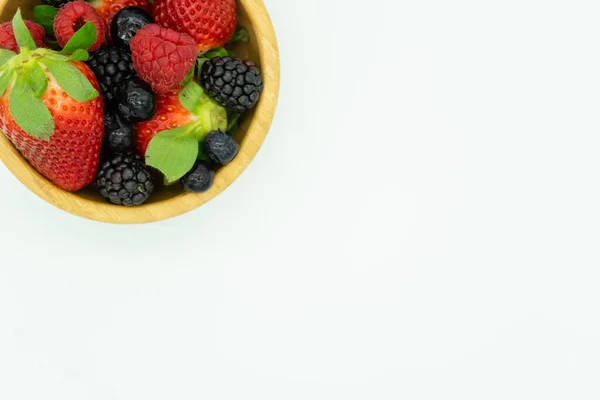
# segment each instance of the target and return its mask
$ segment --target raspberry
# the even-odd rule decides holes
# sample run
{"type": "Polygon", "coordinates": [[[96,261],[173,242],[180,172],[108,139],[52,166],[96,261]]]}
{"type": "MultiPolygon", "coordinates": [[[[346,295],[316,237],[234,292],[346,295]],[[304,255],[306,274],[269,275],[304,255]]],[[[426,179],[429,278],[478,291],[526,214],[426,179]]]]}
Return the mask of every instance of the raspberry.
{"type": "Polygon", "coordinates": [[[131,43],[132,58],[135,70],[142,79],[149,83],[156,92],[163,94],[175,89],[186,77],[190,70],[194,67],[196,59],[196,49],[194,40],[189,36],[167,28],[163,28],[155,24],[149,24],[137,32],[131,43]]]}
{"type": "MultiPolygon", "coordinates": [[[[0,25],[0,48],[7,49],[20,54],[20,50],[16,41],[12,25],[12,22],[6,22],[0,25]]],[[[24,22],[31,33],[35,41],[37,47],[46,47],[43,40],[45,36],[45,32],[43,27],[39,25],[32,21],[26,20],[24,22]]]]}
{"type": "Polygon", "coordinates": [[[54,29],[57,40],[60,46],[63,48],[76,32],[88,22],[92,22],[96,28],[97,32],[97,37],[95,42],[89,50],[90,52],[98,49],[104,41],[106,30],[106,26],[101,18],[92,6],[82,1],[76,1],[67,4],[59,10],[54,22],[54,29]]]}

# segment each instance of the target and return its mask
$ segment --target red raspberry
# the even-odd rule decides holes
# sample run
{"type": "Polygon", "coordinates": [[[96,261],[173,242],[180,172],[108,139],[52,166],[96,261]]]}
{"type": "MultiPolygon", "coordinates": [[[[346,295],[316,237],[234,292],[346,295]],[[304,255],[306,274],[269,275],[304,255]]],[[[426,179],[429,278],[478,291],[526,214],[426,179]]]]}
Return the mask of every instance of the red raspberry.
{"type": "Polygon", "coordinates": [[[175,89],[186,77],[195,64],[196,58],[196,51],[195,42],[189,35],[180,33],[168,28],[163,28],[155,24],[150,24],[138,31],[131,42],[132,57],[135,70],[142,79],[149,83],[156,92],[163,94],[175,89]]]}
{"type": "MultiPolygon", "coordinates": [[[[12,25],[12,22],[5,22],[0,25],[0,48],[7,49],[20,54],[20,50],[16,41],[12,25]]],[[[33,37],[38,48],[42,47],[46,47],[43,40],[45,36],[45,32],[43,27],[39,25],[32,21],[26,20],[24,22],[31,33],[33,37]]]]}
{"type": "Polygon", "coordinates": [[[60,46],[64,47],[67,43],[80,28],[88,22],[92,22],[96,28],[97,32],[97,37],[96,41],[88,51],[97,50],[104,42],[106,31],[106,27],[104,22],[92,6],[85,2],[81,1],[76,1],[67,4],[59,10],[54,22],[54,29],[57,40],[60,46]]]}

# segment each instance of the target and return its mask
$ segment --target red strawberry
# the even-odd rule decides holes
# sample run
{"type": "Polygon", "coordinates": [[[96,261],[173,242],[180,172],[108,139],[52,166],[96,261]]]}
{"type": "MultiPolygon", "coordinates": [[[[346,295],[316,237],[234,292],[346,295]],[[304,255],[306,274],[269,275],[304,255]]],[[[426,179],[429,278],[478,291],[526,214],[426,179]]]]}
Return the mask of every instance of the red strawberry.
{"type": "Polygon", "coordinates": [[[150,142],[155,135],[162,131],[179,128],[194,121],[194,115],[182,106],[178,96],[179,90],[175,90],[165,94],[157,96],[157,110],[154,116],[151,120],[137,124],[136,145],[137,151],[141,156],[145,156],[147,148],[150,142]]]}
{"type": "Polygon", "coordinates": [[[203,154],[199,154],[199,145],[210,131],[227,130],[227,114],[226,109],[220,106],[206,95],[197,83],[191,81],[185,88],[157,96],[157,112],[151,120],[137,124],[136,147],[139,154],[147,158],[147,164],[160,170],[166,176],[168,181],[174,182],[187,173],[195,164],[197,157],[206,158],[203,154]]]}
{"type": "Polygon", "coordinates": [[[67,4],[59,10],[54,21],[54,29],[57,40],[60,46],[64,47],[70,39],[74,36],[76,32],[88,22],[93,23],[96,29],[96,41],[89,50],[92,51],[97,50],[104,43],[106,32],[106,25],[95,10],[88,3],[81,1],[76,1],[67,4]]]}
{"type": "Polygon", "coordinates": [[[150,13],[151,4],[151,0],[91,0],[90,3],[96,10],[101,17],[109,27],[114,16],[121,10],[126,7],[133,6],[141,8],[150,13]]]}
{"type": "Polygon", "coordinates": [[[189,35],[195,40],[197,51],[203,53],[209,50],[221,47],[229,41],[235,32],[237,22],[236,5],[235,0],[204,0],[200,1],[180,0],[155,0],[153,8],[153,15],[157,24],[189,35]]]}
{"type": "MultiPolygon", "coordinates": [[[[8,49],[19,54],[20,50],[15,38],[13,29],[12,22],[5,22],[0,25],[0,48],[8,49]]],[[[35,41],[37,47],[46,47],[43,40],[45,36],[45,31],[43,27],[32,21],[24,20],[25,24],[32,35],[35,41]]]]}
{"type": "MultiPolygon", "coordinates": [[[[39,172],[61,188],[68,191],[77,191],[92,182],[96,175],[103,135],[103,104],[100,97],[85,103],[80,103],[71,98],[58,84],[54,78],[49,77],[48,86],[41,100],[49,109],[55,124],[55,131],[49,141],[35,138],[24,132],[16,123],[9,111],[9,100],[12,89],[8,89],[0,99],[0,128],[22,154],[39,172]]],[[[84,74],[97,91],[101,91],[92,70],[84,63],[80,61],[70,63],[84,74]]]]}
{"type": "MultiPolygon", "coordinates": [[[[36,49],[31,36],[26,30],[19,10],[13,20],[16,35],[26,46],[21,49],[21,53],[7,60],[0,75],[0,129],[23,155],[39,172],[61,188],[68,191],[77,191],[92,182],[97,171],[104,128],[103,103],[98,94],[101,89],[92,71],[81,59],[88,57],[85,51],[74,54],[72,58],[48,49],[36,49]]],[[[73,42],[86,42],[81,38],[86,31],[82,31],[73,42]]],[[[73,51],[78,47],[71,44],[73,51]]]]}
{"type": "Polygon", "coordinates": [[[134,67],[139,76],[151,85],[155,92],[166,93],[176,88],[180,83],[184,81],[189,72],[194,68],[196,60],[195,42],[190,36],[176,32],[167,28],[163,28],[155,24],[149,24],[137,32],[131,43],[132,56],[134,67]]]}

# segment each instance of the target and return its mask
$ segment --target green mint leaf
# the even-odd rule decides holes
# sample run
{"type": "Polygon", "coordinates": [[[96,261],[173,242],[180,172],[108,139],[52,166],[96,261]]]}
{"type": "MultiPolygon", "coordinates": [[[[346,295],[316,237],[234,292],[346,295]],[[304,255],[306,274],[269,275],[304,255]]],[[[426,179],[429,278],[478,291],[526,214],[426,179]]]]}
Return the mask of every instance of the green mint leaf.
{"type": "Polygon", "coordinates": [[[17,54],[9,50],[4,49],[0,49],[0,67],[1,67],[14,57],[17,55],[17,54]]]}
{"type": "Polygon", "coordinates": [[[209,59],[204,57],[199,57],[197,60],[197,64],[196,69],[197,73],[196,78],[197,76],[198,81],[201,81],[201,75],[203,66],[205,62],[209,61],[209,59]]]}
{"type": "Polygon", "coordinates": [[[204,93],[201,87],[196,83],[192,81],[187,84],[179,93],[179,100],[183,107],[191,113],[194,113],[197,107],[201,101],[204,93]]]}
{"type": "Polygon", "coordinates": [[[33,90],[35,97],[40,98],[44,93],[48,85],[48,80],[46,74],[43,69],[39,63],[35,63],[35,65],[27,72],[26,76],[27,82],[31,89],[33,90]]]}
{"type": "Polygon", "coordinates": [[[237,57],[236,53],[230,50],[228,50],[228,56],[231,57],[237,57]]]}
{"type": "Polygon", "coordinates": [[[99,96],[100,95],[85,76],[85,75],[72,65],[68,63],[49,59],[43,59],[41,62],[48,68],[63,90],[72,98],[79,102],[87,102],[99,96]]]}
{"type": "Polygon", "coordinates": [[[238,28],[228,43],[232,43],[237,41],[248,42],[249,40],[249,35],[247,31],[243,28],[238,28]]]}
{"type": "Polygon", "coordinates": [[[79,49],[77,49],[69,58],[68,60],[73,61],[87,61],[89,57],[89,54],[87,50],[79,49]]]}
{"type": "Polygon", "coordinates": [[[207,156],[205,152],[202,145],[200,145],[199,148],[198,157],[197,155],[197,160],[206,161],[210,161],[210,157],[207,156]]]}
{"type": "Polygon", "coordinates": [[[228,125],[226,131],[228,134],[235,127],[237,127],[239,119],[241,116],[240,114],[233,112],[229,113],[228,111],[228,125]]]}
{"type": "Polygon", "coordinates": [[[167,178],[163,176],[163,184],[166,186],[171,186],[178,182],[180,180],[177,180],[171,181],[167,179],[167,178]]]}
{"type": "Polygon", "coordinates": [[[24,76],[18,76],[9,98],[9,107],[11,115],[19,127],[31,136],[48,141],[54,133],[55,127],[54,121],[50,112],[44,103],[39,99],[35,97],[33,92],[26,82],[24,76]]]}
{"type": "Polygon", "coordinates": [[[4,71],[0,77],[0,96],[2,96],[12,81],[15,74],[13,70],[6,70],[8,71],[4,71]]]}
{"type": "Polygon", "coordinates": [[[95,26],[91,22],[87,22],[84,26],[77,31],[74,36],[70,39],[66,45],[60,53],[63,54],[72,54],[78,49],[88,50],[96,41],[97,35],[97,31],[95,26]]]}
{"type": "Polygon", "coordinates": [[[192,169],[195,164],[199,150],[198,141],[188,135],[189,125],[172,130],[162,131],[153,138],[149,144],[146,154],[146,161],[147,165],[154,167],[163,173],[168,182],[173,182],[179,179],[192,169]]]}
{"type": "Polygon", "coordinates": [[[233,112],[229,113],[228,111],[228,124],[225,132],[231,136],[234,136],[239,127],[239,120],[241,116],[240,114],[233,112]]]}
{"type": "Polygon", "coordinates": [[[30,32],[24,22],[22,17],[20,7],[16,13],[12,21],[15,38],[20,49],[21,48],[26,48],[32,51],[37,48],[34,40],[30,32]]]}
{"type": "Polygon", "coordinates": [[[224,48],[217,48],[219,49],[211,50],[203,54],[203,57],[206,58],[211,59],[217,57],[225,57],[229,56],[229,55],[228,51],[224,48]]]}
{"type": "Polygon", "coordinates": [[[54,20],[59,10],[58,8],[47,5],[39,5],[34,8],[34,21],[40,25],[44,28],[48,36],[54,36],[54,30],[53,26],[54,20]]]}
{"type": "Polygon", "coordinates": [[[61,48],[59,44],[58,41],[49,39],[47,36],[44,40],[45,42],[49,47],[49,48],[53,49],[60,52],[61,48]]]}
{"type": "Polygon", "coordinates": [[[239,128],[239,122],[237,121],[229,127],[228,126],[227,134],[233,137],[235,135],[239,128]]]}

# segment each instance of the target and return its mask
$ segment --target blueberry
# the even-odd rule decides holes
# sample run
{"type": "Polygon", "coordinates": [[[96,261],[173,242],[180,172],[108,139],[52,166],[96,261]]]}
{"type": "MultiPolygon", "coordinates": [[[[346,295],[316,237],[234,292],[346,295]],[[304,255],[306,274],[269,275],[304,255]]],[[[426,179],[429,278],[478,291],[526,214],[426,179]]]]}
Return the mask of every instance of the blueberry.
{"type": "Polygon", "coordinates": [[[126,7],[117,13],[113,19],[110,28],[111,36],[115,45],[130,52],[130,42],[137,32],[146,25],[153,23],[152,17],[142,9],[137,7],[126,7]]]}
{"type": "Polygon", "coordinates": [[[120,153],[124,153],[128,151],[133,147],[134,135],[132,124],[117,113],[111,110],[107,110],[105,113],[104,138],[103,146],[105,153],[109,154],[120,153]]]}
{"type": "Polygon", "coordinates": [[[199,162],[190,172],[181,179],[181,183],[186,191],[194,193],[202,193],[208,191],[212,186],[214,182],[214,172],[210,170],[207,166],[199,162]]]}
{"type": "Polygon", "coordinates": [[[155,96],[150,85],[138,77],[134,78],[120,85],[117,95],[117,108],[120,114],[128,120],[134,122],[142,122],[151,119],[155,114],[157,105],[155,96]]]}
{"type": "Polygon", "coordinates": [[[205,153],[214,162],[224,165],[228,164],[233,161],[239,152],[240,147],[236,141],[229,135],[219,130],[209,133],[204,142],[203,147],[205,153]]]}

